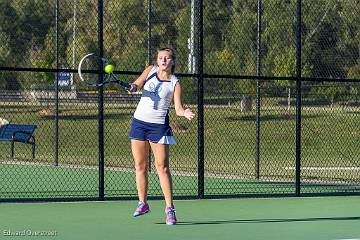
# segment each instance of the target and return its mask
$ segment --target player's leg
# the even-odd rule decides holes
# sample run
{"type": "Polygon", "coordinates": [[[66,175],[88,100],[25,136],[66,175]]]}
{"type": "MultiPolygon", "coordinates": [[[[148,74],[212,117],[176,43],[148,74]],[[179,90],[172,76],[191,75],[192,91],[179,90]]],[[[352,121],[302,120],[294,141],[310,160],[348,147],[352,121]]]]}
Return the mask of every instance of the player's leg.
{"type": "Polygon", "coordinates": [[[168,207],[173,207],[172,179],[169,167],[169,145],[165,144],[162,144],[150,143],[154,156],[155,160],[155,166],[159,177],[160,183],[164,196],[167,208],[168,207]]]}
{"type": "Polygon", "coordinates": [[[169,145],[165,144],[150,143],[155,159],[155,164],[157,172],[159,177],[160,183],[164,196],[166,204],[165,212],[166,214],[166,224],[170,225],[174,225],[177,221],[175,213],[175,210],[173,202],[173,193],[172,180],[171,173],[169,167],[169,145]]]}
{"type": "Polygon", "coordinates": [[[133,216],[138,216],[146,213],[149,211],[149,207],[147,203],[148,180],[148,163],[149,145],[149,141],[142,141],[131,139],[131,147],[134,160],[135,169],[136,175],[136,183],[138,194],[139,202],[139,206],[135,211],[133,216]]]}

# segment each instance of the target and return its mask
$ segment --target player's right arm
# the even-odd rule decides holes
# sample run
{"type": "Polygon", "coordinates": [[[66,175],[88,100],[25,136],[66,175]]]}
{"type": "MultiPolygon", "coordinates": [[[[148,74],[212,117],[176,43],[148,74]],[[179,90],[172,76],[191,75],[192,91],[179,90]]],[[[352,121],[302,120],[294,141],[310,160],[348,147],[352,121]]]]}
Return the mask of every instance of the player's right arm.
{"type": "Polygon", "coordinates": [[[144,84],[146,80],[146,78],[150,72],[153,68],[153,66],[151,65],[147,67],[142,73],[131,85],[131,87],[129,91],[132,92],[136,89],[137,90],[139,90],[144,84]]]}

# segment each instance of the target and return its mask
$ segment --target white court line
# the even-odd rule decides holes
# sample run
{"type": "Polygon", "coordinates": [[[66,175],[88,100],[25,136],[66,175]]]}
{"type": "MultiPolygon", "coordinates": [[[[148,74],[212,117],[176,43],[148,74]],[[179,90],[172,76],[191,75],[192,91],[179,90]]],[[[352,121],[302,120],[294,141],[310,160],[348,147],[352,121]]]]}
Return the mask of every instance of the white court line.
{"type": "Polygon", "coordinates": [[[335,239],[338,240],[360,240],[360,238],[352,238],[350,239],[335,239]]]}
{"type": "MultiPolygon", "coordinates": [[[[359,171],[360,169],[360,167],[301,167],[301,170],[320,170],[331,171],[344,170],[359,171]]],[[[295,170],[295,167],[284,167],[285,170],[295,170]]],[[[360,240],[359,238],[358,240],[360,240]]]]}

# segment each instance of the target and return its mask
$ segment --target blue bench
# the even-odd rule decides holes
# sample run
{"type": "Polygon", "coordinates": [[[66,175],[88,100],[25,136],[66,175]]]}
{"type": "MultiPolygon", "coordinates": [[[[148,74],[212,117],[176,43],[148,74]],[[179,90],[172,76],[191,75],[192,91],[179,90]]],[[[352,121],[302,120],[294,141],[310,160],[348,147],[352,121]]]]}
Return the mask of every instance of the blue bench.
{"type": "Polygon", "coordinates": [[[32,146],[32,159],[36,158],[35,157],[35,139],[34,132],[37,127],[36,125],[11,124],[5,124],[0,127],[0,141],[10,142],[11,143],[11,147],[10,158],[14,158],[14,144],[15,142],[19,142],[29,144],[33,145],[32,146]]]}

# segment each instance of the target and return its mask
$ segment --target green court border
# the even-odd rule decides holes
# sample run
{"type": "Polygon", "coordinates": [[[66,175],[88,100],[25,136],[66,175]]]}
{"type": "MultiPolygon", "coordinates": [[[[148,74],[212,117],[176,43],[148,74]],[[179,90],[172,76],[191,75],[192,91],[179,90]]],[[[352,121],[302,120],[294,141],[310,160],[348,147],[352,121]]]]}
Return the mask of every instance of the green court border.
{"type": "MultiPolygon", "coordinates": [[[[67,166],[21,165],[1,164],[0,199],[1,202],[42,201],[68,201],[99,200],[98,179],[98,169],[89,167],[85,168],[67,166]]],[[[216,177],[205,177],[205,198],[262,197],[289,197],[296,196],[295,191],[295,183],[290,181],[269,181],[250,179],[236,179],[216,177]],[[223,194],[218,194],[221,190],[223,194]]],[[[117,170],[107,169],[105,176],[105,187],[106,191],[105,200],[130,199],[136,199],[136,191],[133,171],[125,170],[117,170]],[[125,187],[121,184],[127,184],[125,187]]],[[[342,195],[359,195],[358,191],[360,186],[354,185],[352,190],[349,185],[326,183],[310,183],[308,185],[303,183],[301,196],[342,195]],[[347,191],[342,191],[345,185],[347,191]]],[[[174,175],[174,193],[175,199],[197,199],[197,176],[174,175]]],[[[162,194],[156,173],[150,173],[150,185],[149,195],[151,199],[162,199],[162,194]]]]}

